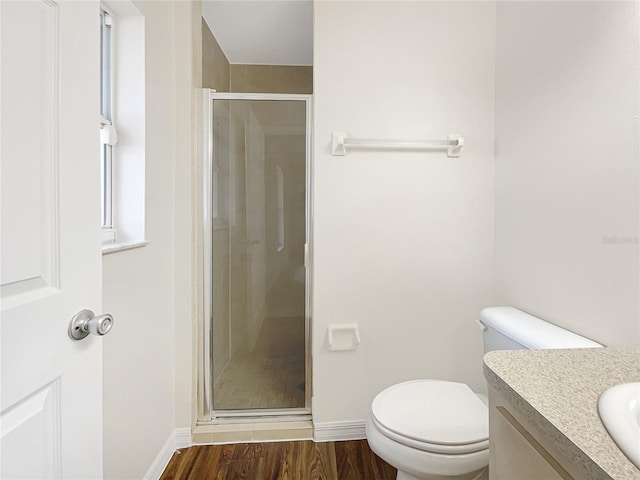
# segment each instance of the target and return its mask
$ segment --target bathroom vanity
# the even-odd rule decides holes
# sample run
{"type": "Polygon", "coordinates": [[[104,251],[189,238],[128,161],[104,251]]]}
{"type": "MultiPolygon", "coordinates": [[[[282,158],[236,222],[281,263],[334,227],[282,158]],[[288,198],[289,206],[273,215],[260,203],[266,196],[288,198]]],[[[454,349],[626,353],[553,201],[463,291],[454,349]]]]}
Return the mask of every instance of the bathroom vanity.
{"type": "Polygon", "coordinates": [[[640,471],[624,454],[609,435],[598,414],[598,399],[605,390],[617,384],[640,381],[640,348],[593,348],[588,349],[538,350],[505,350],[488,352],[484,358],[484,373],[489,386],[490,430],[490,480],[497,480],[598,480],[603,479],[626,480],[640,480],[640,471]]]}

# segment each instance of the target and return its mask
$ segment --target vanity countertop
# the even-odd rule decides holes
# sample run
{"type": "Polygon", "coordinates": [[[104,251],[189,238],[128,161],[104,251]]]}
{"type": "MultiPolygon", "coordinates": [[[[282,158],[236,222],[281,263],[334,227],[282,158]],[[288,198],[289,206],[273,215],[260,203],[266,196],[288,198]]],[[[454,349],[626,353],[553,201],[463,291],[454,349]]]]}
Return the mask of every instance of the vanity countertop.
{"type": "Polygon", "coordinates": [[[640,382],[640,348],[604,348],[548,350],[505,350],[488,352],[484,358],[484,373],[487,381],[536,427],[546,439],[556,445],[567,461],[571,463],[589,479],[640,480],[640,470],[633,465],[610,437],[600,419],[597,407],[599,396],[608,388],[621,383],[640,382]]]}

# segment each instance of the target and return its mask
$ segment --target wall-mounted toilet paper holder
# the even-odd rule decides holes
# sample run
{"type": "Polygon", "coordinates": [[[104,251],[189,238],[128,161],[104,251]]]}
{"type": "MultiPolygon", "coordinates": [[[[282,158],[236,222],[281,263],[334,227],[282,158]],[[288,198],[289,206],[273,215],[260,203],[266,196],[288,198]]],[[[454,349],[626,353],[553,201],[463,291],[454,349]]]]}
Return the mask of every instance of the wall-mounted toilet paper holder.
{"type": "Polygon", "coordinates": [[[349,324],[329,324],[328,329],[328,338],[329,350],[335,351],[346,350],[355,350],[360,343],[359,327],[357,323],[351,323],[349,324]]]}

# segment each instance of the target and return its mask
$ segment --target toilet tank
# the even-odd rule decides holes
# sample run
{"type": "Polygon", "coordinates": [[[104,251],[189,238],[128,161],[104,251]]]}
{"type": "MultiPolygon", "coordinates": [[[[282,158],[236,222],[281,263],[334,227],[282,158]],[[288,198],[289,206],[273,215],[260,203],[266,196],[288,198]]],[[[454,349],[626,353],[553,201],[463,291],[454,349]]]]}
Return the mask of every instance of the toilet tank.
{"type": "Polygon", "coordinates": [[[589,348],[602,347],[602,345],[584,337],[564,329],[512,307],[501,306],[486,308],[481,311],[479,323],[482,327],[485,352],[508,349],[554,349],[577,348],[589,348]]]}

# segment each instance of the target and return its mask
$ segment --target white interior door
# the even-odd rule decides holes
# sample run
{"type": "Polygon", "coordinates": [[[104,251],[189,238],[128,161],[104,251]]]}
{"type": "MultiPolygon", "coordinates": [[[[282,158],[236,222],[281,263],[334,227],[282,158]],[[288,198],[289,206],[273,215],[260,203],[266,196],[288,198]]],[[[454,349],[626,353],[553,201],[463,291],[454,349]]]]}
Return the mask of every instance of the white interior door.
{"type": "Polygon", "coordinates": [[[1,392],[0,397],[0,477],[4,479],[37,478],[97,479],[102,477],[102,389],[101,338],[92,335],[81,341],[71,340],[67,333],[68,323],[76,312],[85,308],[101,313],[101,262],[99,228],[99,140],[98,136],[99,62],[99,4],[93,1],[71,2],[46,0],[20,1],[1,0],[0,5],[0,58],[1,62],[0,103],[0,170],[1,192],[0,219],[1,260],[0,277],[1,392]]]}

